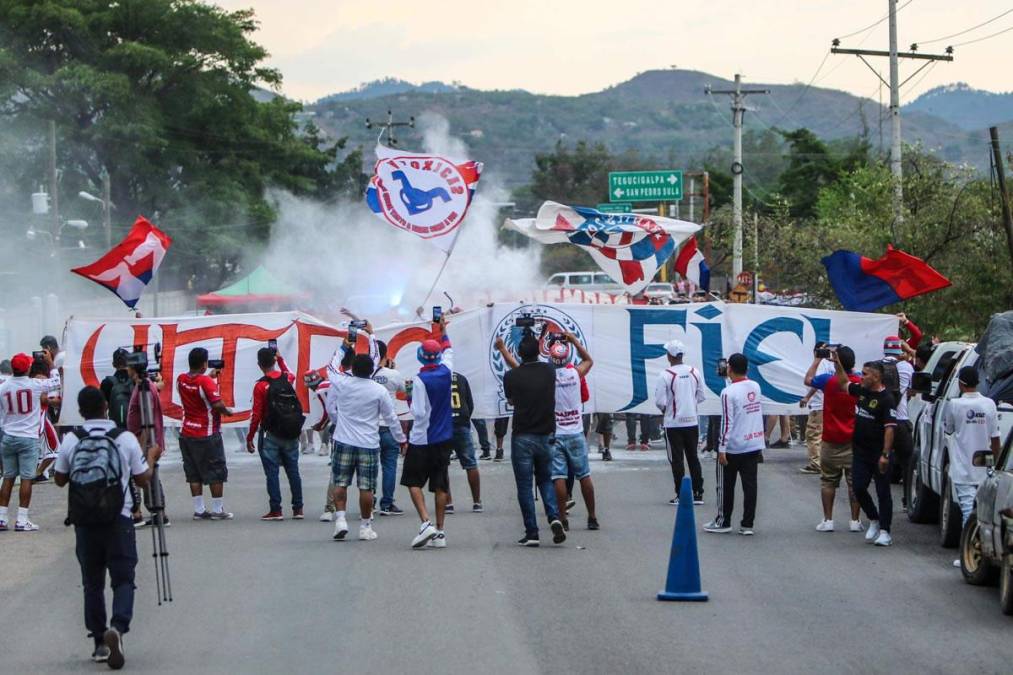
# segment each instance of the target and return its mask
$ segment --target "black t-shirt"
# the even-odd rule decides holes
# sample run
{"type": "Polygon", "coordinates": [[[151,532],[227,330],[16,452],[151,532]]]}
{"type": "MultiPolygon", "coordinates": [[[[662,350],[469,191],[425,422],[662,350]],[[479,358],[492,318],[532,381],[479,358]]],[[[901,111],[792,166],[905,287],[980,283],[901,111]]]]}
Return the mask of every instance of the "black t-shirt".
{"type": "Polygon", "coordinates": [[[456,427],[468,427],[470,424],[471,416],[474,409],[474,405],[470,385],[466,377],[459,373],[453,372],[451,379],[451,398],[453,425],[456,427]]]}
{"type": "Polygon", "coordinates": [[[896,426],[895,399],[887,390],[873,391],[853,382],[848,388],[849,394],[858,398],[857,402],[853,443],[853,453],[866,459],[877,459],[882,454],[886,426],[896,426]]]}
{"type": "Polygon", "coordinates": [[[505,395],[514,408],[513,419],[513,433],[518,434],[529,434],[550,435],[555,433],[555,370],[550,364],[542,362],[531,362],[522,364],[506,373],[503,380],[505,395]]]}

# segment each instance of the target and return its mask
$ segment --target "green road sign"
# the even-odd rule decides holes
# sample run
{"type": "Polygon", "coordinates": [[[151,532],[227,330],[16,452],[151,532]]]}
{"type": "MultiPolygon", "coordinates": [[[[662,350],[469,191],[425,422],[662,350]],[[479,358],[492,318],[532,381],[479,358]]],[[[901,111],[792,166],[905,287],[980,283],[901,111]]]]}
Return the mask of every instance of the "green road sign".
{"type": "Polygon", "coordinates": [[[596,205],[596,210],[597,210],[603,213],[632,213],[632,203],[626,202],[618,202],[616,203],[604,203],[596,205]]]}
{"type": "Polygon", "coordinates": [[[680,201],[683,196],[683,172],[679,170],[665,170],[661,171],[609,172],[609,196],[610,202],[645,202],[680,201]]]}

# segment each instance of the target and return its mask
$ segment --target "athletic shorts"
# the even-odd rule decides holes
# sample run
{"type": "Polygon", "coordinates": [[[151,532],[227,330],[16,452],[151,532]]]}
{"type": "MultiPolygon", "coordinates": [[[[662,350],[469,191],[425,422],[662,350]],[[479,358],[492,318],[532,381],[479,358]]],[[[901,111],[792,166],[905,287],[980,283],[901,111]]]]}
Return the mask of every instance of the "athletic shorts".
{"type": "Polygon", "coordinates": [[[19,476],[23,480],[30,480],[35,477],[39,459],[39,438],[27,438],[9,435],[4,435],[0,448],[0,455],[2,455],[3,477],[7,479],[13,479],[19,476]]]}
{"type": "Polygon", "coordinates": [[[185,480],[189,483],[199,483],[205,485],[227,482],[228,474],[222,437],[220,433],[216,433],[208,437],[191,437],[180,435],[179,444],[182,457],[185,480]]]}
{"type": "Polygon", "coordinates": [[[475,448],[472,437],[471,426],[464,427],[455,426],[453,432],[453,448],[456,453],[462,469],[467,470],[476,469],[478,465],[475,452],[475,448]]]}
{"type": "Polygon", "coordinates": [[[820,451],[821,486],[836,488],[840,485],[841,476],[843,476],[850,490],[852,483],[852,465],[853,451],[851,442],[841,444],[822,441],[820,451]]]}
{"type": "Polygon", "coordinates": [[[422,488],[426,486],[428,481],[429,492],[443,491],[449,491],[449,477],[448,470],[450,453],[453,449],[453,444],[448,442],[429,445],[409,445],[404,459],[401,482],[402,486],[422,488]]]}
{"type": "Polygon", "coordinates": [[[551,473],[551,480],[566,479],[571,471],[577,481],[589,476],[591,472],[589,463],[588,450],[585,438],[582,434],[567,434],[563,435],[557,434],[550,448],[552,462],[551,473]]]}
{"type": "Polygon", "coordinates": [[[336,487],[347,487],[351,485],[353,476],[357,477],[357,487],[361,490],[375,492],[379,467],[379,448],[364,448],[343,444],[335,441],[332,445],[331,462],[332,481],[336,487]]]}

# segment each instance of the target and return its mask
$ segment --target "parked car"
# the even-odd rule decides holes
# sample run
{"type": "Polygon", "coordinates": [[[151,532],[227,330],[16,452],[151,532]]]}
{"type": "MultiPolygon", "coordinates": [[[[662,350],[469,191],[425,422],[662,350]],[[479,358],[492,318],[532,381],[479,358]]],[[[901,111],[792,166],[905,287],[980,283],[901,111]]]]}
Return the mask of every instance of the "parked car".
{"type": "Polygon", "coordinates": [[[673,301],[676,296],[676,291],[673,283],[663,282],[652,282],[644,289],[643,293],[650,304],[667,304],[673,301]]]}
{"type": "Polygon", "coordinates": [[[1007,615],[1013,615],[1013,432],[1006,435],[1005,443],[998,457],[994,459],[989,451],[975,452],[974,461],[975,466],[989,466],[987,476],[978,489],[974,510],[962,532],[960,552],[961,569],[966,582],[973,585],[987,585],[999,580],[1000,610],[1007,615]]]}
{"type": "MultiPolygon", "coordinates": [[[[917,395],[918,402],[909,413],[913,423],[913,453],[905,480],[905,492],[907,499],[909,520],[918,523],[938,522],[941,546],[955,548],[960,542],[962,520],[959,506],[953,496],[949,478],[949,447],[953,437],[945,433],[943,421],[950,402],[961,394],[957,378],[960,367],[976,365],[979,356],[974,344],[953,342],[940,344],[924,371],[915,374],[911,388],[917,395]]],[[[1003,438],[1013,427],[1013,402],[997,401],[999,429],[1003,438]]]]}
{"type": "Polygon", "coordinates": [[[621,291],[623,287],[614,281],[608,274],[598,271],[586,271],[582,272],[562,272],[551,275],[545,284],[544,288],[569,288],[590,291],[607,291],[616,292],[621,291]]]}

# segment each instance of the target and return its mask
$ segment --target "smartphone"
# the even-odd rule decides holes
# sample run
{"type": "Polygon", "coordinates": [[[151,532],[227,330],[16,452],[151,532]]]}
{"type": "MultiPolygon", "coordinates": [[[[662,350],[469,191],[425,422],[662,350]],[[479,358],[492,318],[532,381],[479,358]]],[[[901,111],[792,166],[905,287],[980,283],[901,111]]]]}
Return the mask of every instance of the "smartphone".
{"type": "Polygon", "coordinates": [[[443,315],[442,306],[434,306],[432,312],[432,323],[439,323],[441,320],[443,315]]]}
{"type": "Polygon", "coordinates": [[[279,351],[278,350],[277,341],[276,339],[269,339],[268,342],[268,348],[275,352],[279,351]]]}
{"type": "Polygon", "coordinates": [[[34,360],[39,361],[44,361],[46,356],[46,351],[33,351],[32,354],[34,360]]]}
{"type": "Polygon", "coordinates": [[[221,359],[209,359],[208,363],[208,367],[213,370],[220,370],[224,369],[225,365],[225,361],[221,359]]]}
{"type": "Polygon", "coordinates": [[[358,333],[358,329],[355,325],[350,325],[347,333],[349,342],[353,344],[357,341],[358,333]]]}

